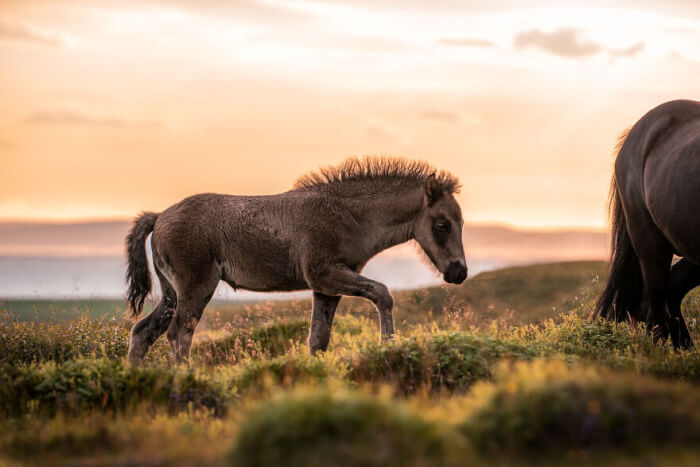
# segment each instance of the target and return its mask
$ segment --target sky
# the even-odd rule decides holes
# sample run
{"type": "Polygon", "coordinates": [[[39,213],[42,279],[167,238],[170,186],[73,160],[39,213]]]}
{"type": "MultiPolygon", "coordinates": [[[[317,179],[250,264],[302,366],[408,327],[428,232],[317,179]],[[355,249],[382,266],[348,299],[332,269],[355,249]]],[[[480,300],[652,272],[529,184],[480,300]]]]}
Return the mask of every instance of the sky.
{"type": "Polygon", "coordinates": [[[578,1],[324,0],[296,2],[285,0],[118,0],[0,0],[0,221],[67,221],[130,218],[142,210],[159,211],[193,193],[265,194],[286,191],[301,174],[357,155],[380,154],[423,159],[458,176],[463,186],[459,199],[466,222],[507,224],[525,228],[606,227],[606,204],[617,136],[655,105],[676,98],[700,99],[700,2],[693,0],[578,1]]]}

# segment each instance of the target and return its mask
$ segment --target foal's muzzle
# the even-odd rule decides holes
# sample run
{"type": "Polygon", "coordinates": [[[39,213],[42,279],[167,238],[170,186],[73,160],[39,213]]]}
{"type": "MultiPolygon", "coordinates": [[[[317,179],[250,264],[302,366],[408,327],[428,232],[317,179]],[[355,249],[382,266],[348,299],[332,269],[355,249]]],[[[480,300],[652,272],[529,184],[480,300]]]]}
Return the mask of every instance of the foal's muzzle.
{"type": "Polygon", "coordinates": [[[467,277],[467,267],[459,261],[452,261],[448,266],[444,274],[444,280],[449,283],[456,284],[461,284],[467,277]]]}

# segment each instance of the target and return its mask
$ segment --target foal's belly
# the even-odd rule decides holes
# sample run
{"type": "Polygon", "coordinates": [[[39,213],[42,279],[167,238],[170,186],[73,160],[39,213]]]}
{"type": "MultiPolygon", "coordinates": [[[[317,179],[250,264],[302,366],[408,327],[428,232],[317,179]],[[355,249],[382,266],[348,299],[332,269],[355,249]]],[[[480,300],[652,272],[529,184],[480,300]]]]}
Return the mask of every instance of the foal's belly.
{"type": "Polygon", "coordinates": [[[222,266],[222,279],[235,289],[241,289],[253,291],[291,291],[309,289],[300,270],[293,265],[291,261],[277,257],[258,261],[242,259],[223,261],[222,266]]]}
{"type": "Polygon", "coordinates": [[[278,278],[267,276],[261,279],[254,277],[249,274],[243,273],[239,274],[224,274],[222,279],[235,289],[263,292],[269,292],[280,291],[278,292],[305,290],[309,288],[305,281],[296,279],[282,278],[278,278]]]}

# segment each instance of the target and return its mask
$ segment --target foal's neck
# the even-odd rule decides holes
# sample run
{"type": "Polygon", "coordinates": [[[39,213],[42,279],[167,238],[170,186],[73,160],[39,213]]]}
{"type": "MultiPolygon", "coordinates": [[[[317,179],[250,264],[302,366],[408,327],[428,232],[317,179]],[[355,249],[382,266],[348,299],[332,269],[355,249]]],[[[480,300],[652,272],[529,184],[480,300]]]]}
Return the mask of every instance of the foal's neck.
{"type": "Polygon", "coordinates": [[[415,188],[378,193],[374,196],[369,196],[352,203],[351,211],[362,226],[365,251],[371,257],[386,249],[413,239],[415,234],[415,222],[423,207],[424,195],[423,187],[419,185],[415,188]]]}

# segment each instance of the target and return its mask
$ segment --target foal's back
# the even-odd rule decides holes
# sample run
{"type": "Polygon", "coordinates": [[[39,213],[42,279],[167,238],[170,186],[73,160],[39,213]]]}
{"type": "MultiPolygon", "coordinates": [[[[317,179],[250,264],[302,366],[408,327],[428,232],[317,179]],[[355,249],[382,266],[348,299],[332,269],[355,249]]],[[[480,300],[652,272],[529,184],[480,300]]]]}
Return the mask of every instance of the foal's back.
{"type": "Polygon", "coordinates": [[[301,258],[309,244],[308,238],[314,229],[309,226],[323,207],[324,200],[313,192],[291,191],[282,194],[263,196],[238,196],[207,193],[188,197],[159,214],[153,230],[152,245],[156,267],[170,280],[176,282],[196,282],[197,278],[210,273],[211,269],[220,269],[220,278],[236,288],[259,291],[282,290],[298,290],[307,288],[301,269],[301,258]]]}

